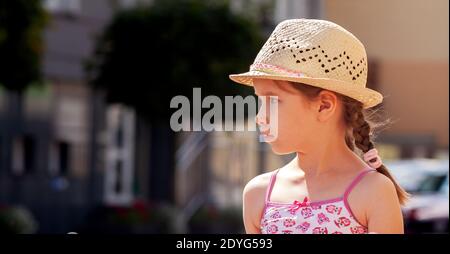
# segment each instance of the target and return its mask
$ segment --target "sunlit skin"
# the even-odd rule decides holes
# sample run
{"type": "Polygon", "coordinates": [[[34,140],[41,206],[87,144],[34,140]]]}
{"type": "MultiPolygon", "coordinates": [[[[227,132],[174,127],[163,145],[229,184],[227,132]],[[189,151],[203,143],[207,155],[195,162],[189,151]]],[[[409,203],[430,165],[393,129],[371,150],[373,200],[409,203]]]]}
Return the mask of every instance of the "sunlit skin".
{"type": "MultiPolygon", "coordinates": [[[[296,157],[290,162],[281,168],[277,176],[277,181],[271,195],[271,200],[276,202],[289,203],[306,196],[312,201],[325,200],[341,196],[349,183],[360,172],[367,169],[368,165],[356,154],[348,148],[345,142],[345,135],[346,129],[342,119],[343,105],[334,92],[323,90],[315,101],[309,101],[288,82],[265,79],[253,79],[254,88],[256,96],[278,96],[278,125],[277,138],[268,142],[275,154],[287,154],[296,153],[296,157]]],[[[348,201],[356,219],[372,233],[403,233],[403,221],[400,206],[394,185],[390,179],[379,173],[373,172],[366,175],[355,187],[348,197],[348,201]]],[[[244,187],[244,222],[247,233],[260,233],[260,226],[259,222],[264,205],[265,192],[270,178],[270,172],[255,177],[244,187]]],[[[264,128],[270,122],[270,117],[263,117],[269,115],[266,107],[261,107],[257,116],[257,123],[264,128]]]]}

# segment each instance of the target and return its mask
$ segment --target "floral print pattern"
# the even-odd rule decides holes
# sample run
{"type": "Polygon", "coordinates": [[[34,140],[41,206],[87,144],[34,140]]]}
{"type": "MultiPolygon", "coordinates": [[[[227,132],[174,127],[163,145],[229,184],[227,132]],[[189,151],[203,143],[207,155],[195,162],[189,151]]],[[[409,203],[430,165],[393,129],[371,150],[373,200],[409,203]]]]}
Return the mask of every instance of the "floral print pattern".
{"type": "Polygon", "coordinates": [[[336,201],[319,205],[312,204],[308,204],[299,209],[293,209],[294,204],[267,203],[264,213],[261,220],[261,233],[266,234],[364,234],[368,232],[366,227],[359,224],[354,218],[351,213],[346,207],[343,198],[336,201]]]}

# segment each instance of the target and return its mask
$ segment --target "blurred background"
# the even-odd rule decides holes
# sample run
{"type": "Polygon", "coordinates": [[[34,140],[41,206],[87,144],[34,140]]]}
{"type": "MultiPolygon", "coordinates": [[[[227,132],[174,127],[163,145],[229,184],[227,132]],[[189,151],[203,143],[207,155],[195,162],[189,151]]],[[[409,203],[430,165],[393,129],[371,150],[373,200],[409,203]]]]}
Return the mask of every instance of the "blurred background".
{"type": "Polygon", "coordinates": [[[406,233],[435,233],[448,232],[449,184],[448,176],[449,84],[449,17],[447,0],[247,0],[211,1],[189,0],[0,0],[0,233],[243,233],[242,210],[242,190],[246,183],[257,174],[276,169],[291,160],[294,155],[278,156],[272,153],[269,146],[258,142],[258,132],[172,132],[168,122],[173,110],[169,108],[170,99],[177,94],[192,98],[192,87],[202,87],[202,96],[249,95],[254,92],[251,88],[235,85],[228,78],[228,74],[246,71],[264,42],[279,22],[291,18],[315,18],[333,21],[351,31],[365,44],[369,60],[368,86],[386,95],[381,105],[384,116],[395,122],[379,134],[376,143],[383,159],[403,186],[415,195],[404,211],[406,233]]]}

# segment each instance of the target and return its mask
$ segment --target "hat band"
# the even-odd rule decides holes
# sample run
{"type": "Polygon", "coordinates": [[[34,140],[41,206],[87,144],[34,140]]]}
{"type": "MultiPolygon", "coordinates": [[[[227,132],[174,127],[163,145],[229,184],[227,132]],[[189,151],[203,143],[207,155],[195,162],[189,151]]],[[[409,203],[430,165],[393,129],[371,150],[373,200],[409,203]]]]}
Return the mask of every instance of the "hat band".
{"type": "Polygon", "coordinates": [[[250,67],[250,71],[259,71],[266,72],[270,74],[288,74],[289,76],[302,77],[306,77],[308,76],[304,73],[291,70],[281,67],[273,65],[261,63],[255,63],[257,64],[252,64],[250,67]]]}

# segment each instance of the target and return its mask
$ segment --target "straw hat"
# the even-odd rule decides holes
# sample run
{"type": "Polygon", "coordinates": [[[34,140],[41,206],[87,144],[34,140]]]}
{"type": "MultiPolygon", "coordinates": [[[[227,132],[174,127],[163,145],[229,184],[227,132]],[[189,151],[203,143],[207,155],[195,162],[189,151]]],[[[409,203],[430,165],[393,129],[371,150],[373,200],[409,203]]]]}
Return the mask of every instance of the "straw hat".
{"type": "Polygon", "coordinates": [[[319,87],[345,95],[363,103],[363,108],[370,108],[382,102],[383,96],[378,92],[366,87],[368,69],[366,52],[363,44],[352,34],[340,26],[329,21],[313,19],[289,19],[278,24],[256,57],[248,72],[229,75],[230,79],[238,83],[253,86],[253,78],[293,81],[319,87]]]}

